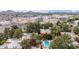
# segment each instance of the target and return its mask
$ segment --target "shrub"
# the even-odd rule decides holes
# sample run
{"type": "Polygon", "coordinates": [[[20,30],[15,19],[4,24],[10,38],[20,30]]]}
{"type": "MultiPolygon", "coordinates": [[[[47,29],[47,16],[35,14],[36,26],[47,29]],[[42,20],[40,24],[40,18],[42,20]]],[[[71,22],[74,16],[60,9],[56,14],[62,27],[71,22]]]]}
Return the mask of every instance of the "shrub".
{"type": "Polygon", "coordinates": [[[33,46],[36,46],[37,44],[36,40],[34,39],[25,39],[27,40],[23,40],[20,44],[21,45],[23,49],[29,49],[33,46]]]}
{"type": "Polygon", "coordinates": [[[20,44],[22,47],[22,49],[30,49],[31,48],[30,41],[29,39],[25,39],[27,40],[23,40],[20,44]]]}
{"type": "Polygon", "coordinates": [[[30,39],[30,45],[32,46],[36,46],[36,39],[30,39]]]}
{"type": "Polygon", "coordinates": [[[2,44],[6,43],[7,39],[0,39],[0,45],[4,45],[2,44]]]}

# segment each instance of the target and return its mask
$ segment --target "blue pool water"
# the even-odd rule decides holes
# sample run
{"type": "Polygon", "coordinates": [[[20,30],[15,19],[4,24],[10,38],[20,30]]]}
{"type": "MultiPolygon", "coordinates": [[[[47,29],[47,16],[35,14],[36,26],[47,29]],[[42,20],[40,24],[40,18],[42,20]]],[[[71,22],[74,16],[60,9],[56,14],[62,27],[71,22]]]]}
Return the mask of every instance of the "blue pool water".
{"type": "Polygon", "coordinates": [[[47,40],[45,41],[43,41],[43,46],[47,48],[49,47],[49,41],[47,40]]]}

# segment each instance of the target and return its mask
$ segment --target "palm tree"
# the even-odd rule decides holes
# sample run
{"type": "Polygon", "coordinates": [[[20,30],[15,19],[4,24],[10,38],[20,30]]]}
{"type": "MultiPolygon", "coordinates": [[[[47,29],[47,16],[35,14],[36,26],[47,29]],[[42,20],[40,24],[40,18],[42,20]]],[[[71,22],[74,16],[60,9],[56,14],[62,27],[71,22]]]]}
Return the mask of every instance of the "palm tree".
{"type": "Polygon", "coordinates": [[[68,22],[58,22],[58,26],[60,26],[62,30],[62,31],[67,32],[69,32],[70,31],[69,26],[67,23],[68,22]]]}
{"type": "Polygon", "coordinates": [[[53,49],[74,49],[75,48],[72,44],[71,39],[70,41],[70,36],[69,36],[66,34],[64,34],[64,35],[56,37],[50,44],[50,47],[48,48],[53,49]]]}
{"type": "Polygon", "coordinates": [[[79,25],[75,27],[73,31],[74,31],[74,33],[79,35],[79,25]]]}
{"type": "Polygon", "coordinates": [[[36,23],[28,23],[27,26],[27,30],[26,31],[30,33],[34,32],[39,34],[40,32],[40,23],[38,22],[36,23]]]}
{"type": "Polygon", "coordinates": [[[59,36],[61,31],[61,30],[60,26],[56,26],[51,29],[51,33],[52,37],[59,36]]]}

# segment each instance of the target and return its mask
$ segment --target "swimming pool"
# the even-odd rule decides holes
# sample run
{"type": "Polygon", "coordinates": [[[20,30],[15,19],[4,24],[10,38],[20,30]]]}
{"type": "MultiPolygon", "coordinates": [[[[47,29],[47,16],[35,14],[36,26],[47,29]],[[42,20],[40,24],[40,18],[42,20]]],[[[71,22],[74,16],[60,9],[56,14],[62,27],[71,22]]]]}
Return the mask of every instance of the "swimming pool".
{"type": "Polygon", "coordinates": [[[49,46],[49,41],[47,40],[45,41],[43,41],[42,44],[45,48],[48,48],[49,46]]]}

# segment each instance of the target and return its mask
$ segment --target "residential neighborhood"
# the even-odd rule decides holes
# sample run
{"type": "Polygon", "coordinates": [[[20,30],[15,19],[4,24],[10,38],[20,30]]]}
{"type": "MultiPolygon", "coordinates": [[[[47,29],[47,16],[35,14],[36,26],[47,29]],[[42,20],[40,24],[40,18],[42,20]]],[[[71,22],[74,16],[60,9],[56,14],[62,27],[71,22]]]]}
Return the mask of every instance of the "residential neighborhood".
{"type": "Polygon", "coordinates": [[[35,12],[31,11],[25,12],[17,12],[10,10],[6,11],[1,11],[0,14],[0,49],[78,49],[79,47],[79,16],[78,12],[76,13],[51,13],[47,12],[49,13],[35,12]]]}

